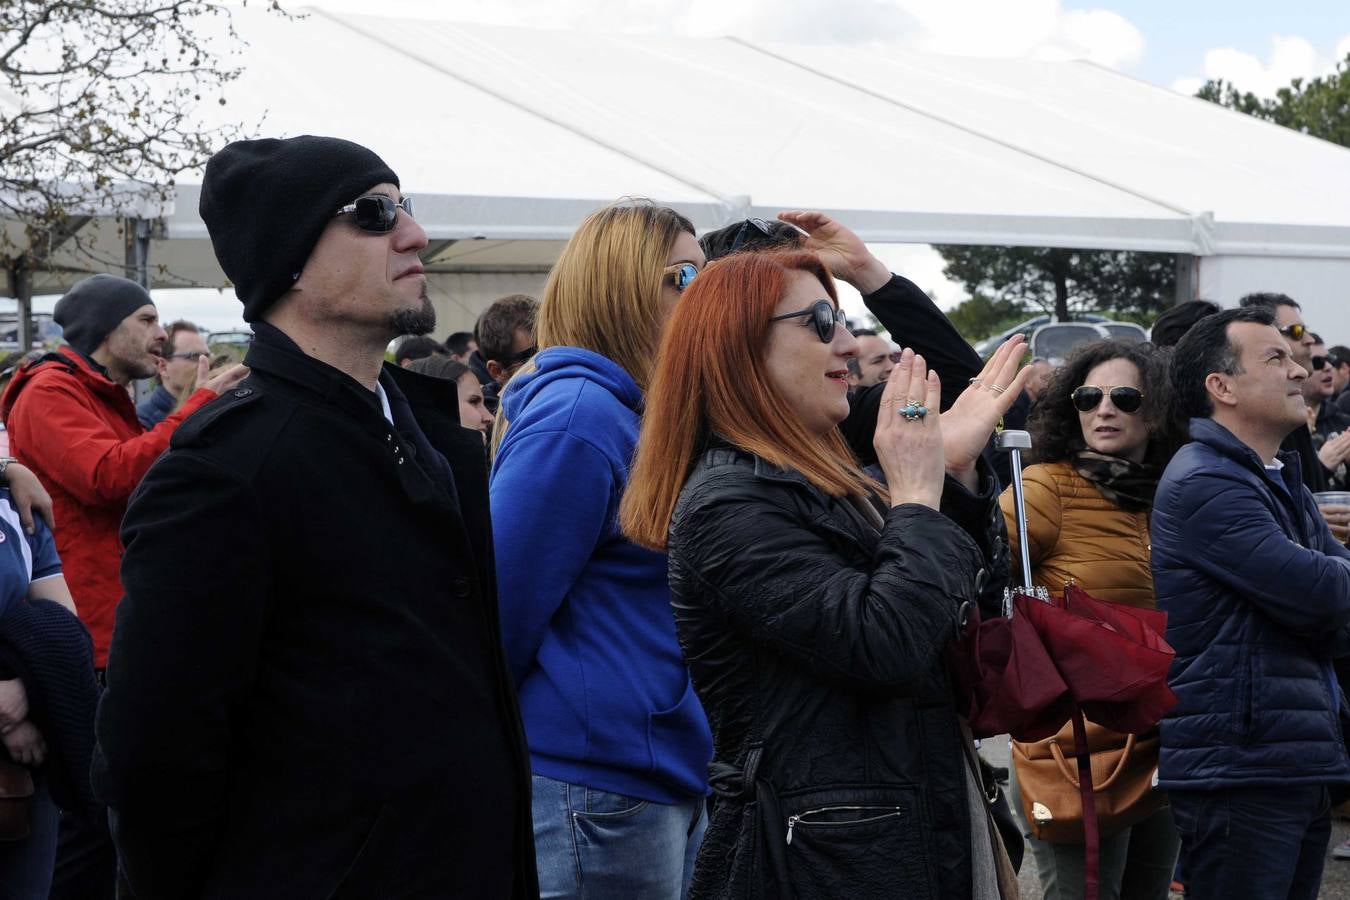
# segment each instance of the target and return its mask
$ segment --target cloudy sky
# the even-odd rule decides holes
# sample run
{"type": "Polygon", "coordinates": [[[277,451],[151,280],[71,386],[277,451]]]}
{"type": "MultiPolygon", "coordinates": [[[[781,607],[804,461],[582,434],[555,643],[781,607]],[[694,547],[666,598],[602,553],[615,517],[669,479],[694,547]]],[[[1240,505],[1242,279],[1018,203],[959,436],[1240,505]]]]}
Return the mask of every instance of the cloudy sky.
{"type": "MultiPolygon", "coordinates": [[[[1134,77],[1190,94],[1209,78],[1227,79],[1242,89],[1268,96],[1295,77],[1310,78],[1327,72],[1350,52],[1350,0],[1302,0],[1280,3],[1258,0],[1109,0],[1080,4],[1071,0],[380,0],[381,15],[462,20],[505,25],[701,36],[736,35],[756,40],[879,48],[899,46],[938,53],[993,57],[1086,58],[1134,77]]],[[[941,259],[925,247],[893,247],[878,251],[893,266],[935,293],[944,308],[963,300],[963,290],[941,277],[941,259]]],[[[238,323],[234,298],[205,292],[165,292],[160,304],[166,316],[194,316],[209,328],[224,329],[238,323]]],[[[289,9],[307,5],[352,12],[373,12],[369,0],[282,1],[289,9]]]]}

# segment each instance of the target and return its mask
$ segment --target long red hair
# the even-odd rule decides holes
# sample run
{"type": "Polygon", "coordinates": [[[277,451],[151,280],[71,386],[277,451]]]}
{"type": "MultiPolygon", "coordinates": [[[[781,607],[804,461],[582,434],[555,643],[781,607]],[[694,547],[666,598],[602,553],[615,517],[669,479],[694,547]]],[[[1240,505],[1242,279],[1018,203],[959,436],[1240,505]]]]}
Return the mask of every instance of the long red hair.
{"type": "Polygon", "coordinates": [[[817,488],[833,496],[858,495],[881,491],[879,484],[862,474],[837,428],[822,436],[810,432],[771,382],[763,362],[773,315],[794,271],[814,275],[832,300],[838,301],[832,278],[814,253],[798,252],[732,254],[709,265],[682,296],[663,337],[655,373],[648,389],[640,439],[620,510],[620,524],[626,536],[636,543],[662,551],[667,545],[669,524],[684,483],[706,440],[714,434],[778,467],[796,470],[817,488]]]}

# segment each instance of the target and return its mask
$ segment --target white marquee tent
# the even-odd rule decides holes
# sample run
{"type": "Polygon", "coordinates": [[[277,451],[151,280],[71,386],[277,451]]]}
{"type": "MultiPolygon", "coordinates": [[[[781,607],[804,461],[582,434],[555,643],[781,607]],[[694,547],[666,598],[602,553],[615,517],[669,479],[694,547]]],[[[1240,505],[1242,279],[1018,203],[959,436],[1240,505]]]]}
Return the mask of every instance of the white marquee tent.
{"type": "MultiPolygon", "coordinates": [[[[235,13],[236,28],[247,41],[244,76],[229,89],[230,104],[209,114],[263,123],[262,134],[337,134],[371,146],[397,170],[432,241],[426,256],[443,330],[465,326],[495,295],[537,289],[564,239],[587,212],[619,196],[644,196],[681,208],[703,229],[788,208],[824,208],[875,243],[954,243],[1152,250],[1188,255],[1187,291],[1230,304],[1248,290],[1284,290],[1302,301],[1307,319],[1330,335],[1350,337],[1350,151],[1085,63],[936,57],[906,52],[760,44],[742,40],[588,34],[310,12],[295,21],[245,8],[235,13]]],[[[196,210],[199,187],[187,178],[152,230],[149,273],[158,287],[224,284],[196,210]]],[[[82,271],[106,268],[68,245],[55,256],[68,272],[36,278],[36,293],[58,292],[82,271]]],[[[104,260],[123,258],[116,221],[94,219],[82,234],[104,260]]]]}

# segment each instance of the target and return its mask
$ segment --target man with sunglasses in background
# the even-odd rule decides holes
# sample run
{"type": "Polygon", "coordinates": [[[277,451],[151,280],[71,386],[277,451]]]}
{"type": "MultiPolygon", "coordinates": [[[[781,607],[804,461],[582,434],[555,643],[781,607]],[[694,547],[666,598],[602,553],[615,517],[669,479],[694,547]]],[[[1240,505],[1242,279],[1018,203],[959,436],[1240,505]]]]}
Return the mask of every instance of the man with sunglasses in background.
{"type": "MultiPolygon", "coordinates": [[[[1327,350],[1320,336],[1313,333],[1314,342],[1311,351],[1310,373],[1303,386],[1303,393],[1308,409],[1308,426],[1318,458],[1327,474],[1328,491],[1344,491],[1350,488],[1350,465],[1346,464],[1350,456],[1350,416],[1342,412],[1331,402],[1335,387],[1334,372],[1327,350]]],[[[1350,536],[1343,527],[1332,526],[1342,540],[1350,536]]]]}
{"type": "Polygon", "coordinates": [[[205,336],[197,326],[185,320],[177,320],[167,325],[163,353],[157,365],[159,383],[154,391],[138,404],[136,410],[138,419],[146,430],[154,427],[172,412],[187,389],[195,384],[201,358],[210,356],[205,336]]]}
{"type": "Polygon", "coordinates": [[[483,386],[485,403],[494,415],[498,408],[498,395],[501,388],[536,352],[534,330],[538,301],[529,295],[515,294],[496,299],[480,316],[475,326],[474,337],[477,348],[472,355],[469,363],[483,386]]]}
{"type": "Polygon", "coordinates": [[[1330,789],[1350,784],[1350,761],[1342,735],[1334,657],[1345,648],[1350,614],[1350,552],[1334,538],[1300,477],[1301,457],[1279,447],[1290,432],[1308,430],[1301,387],[1308,370],[1296,361],[1271,309],[1260,303],[1201,317],[1178,343],[1170,364],[1170,381],[1181,413],[1189,417],[1189,442],[1173,457],[1160,481],[1151,518],[1152,569],[1159,607],[1168,614],[1166,639],[1177,652],[1167,679],[1179,702],[1162,722],[1158,786],[1167,791],[1187,862],[1187,895],[1197,898],[1316,898],[1330,832],[1330,789]]]}
{"type": "MultiPolygon", "coordinates": [[[[1245,295],[1239,302],[1240,308],[1259,307],[1267,310],[1274,316],[1277,329],[1287,342],[1293,362],[1311,374],[1313,335],[1301,318],[1301,306],[1286,294],[1263,292],[1245,295]]],[[[1328,491],[1327,473],[1317,456],[1309,429],[1303,428],[1292,431],[1281,446],[1282,450],[1294,452],[1299,456],[1304,482],[1312,493],[1328,491]]]]}
{"type": "Polygon", "coordinates": [[[122,870],[137,898],[523,898],[536,896],[525,745],[499,634],[481,435],[458,426],[455,384],[384,364],[385,346],[398,334],[426,334],[435,326],[419,252],[429,243],[393,171],[374,152],[346,140],[306,136],[231,143],[207,162],[199,211],[256,336],[246,356],[252,375],[181,429],[133,499],[124,522],[124,590],[98,722],[94,786],[109,807],[122,870]]]}
{"type": "Polygon", "coordinates": [[[1333,396],[1332,401],[1342,412],[1350,414],[1350,348],[1343,345],[1337,345],[1330,348],[1328,355],[1333,371],[1333,396]]]}

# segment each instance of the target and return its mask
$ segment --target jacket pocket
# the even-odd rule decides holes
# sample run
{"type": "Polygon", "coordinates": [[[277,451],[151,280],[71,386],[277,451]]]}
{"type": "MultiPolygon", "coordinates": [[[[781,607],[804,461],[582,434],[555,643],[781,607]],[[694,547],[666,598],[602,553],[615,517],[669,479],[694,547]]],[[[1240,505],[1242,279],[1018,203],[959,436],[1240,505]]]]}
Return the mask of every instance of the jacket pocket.
{"type": "Polygon", "coordinates": [[[1235,692],[1237,700],[1237,706],[1235,719],[1237,742],[1242,745],[1250,743],[1253,725],[1253,703],[1257,672],[1257,667],[1254,648],[1248,648],[1243,655],[1243,663],[1239,670],[1240,681],[1235,692]]]}
{"type": "MultiPolygon", "coordinates": [[[[689,768],[690,747],[707,728],[705,713],[691,683],[687,678],[685,687],[680,699],[675,706],[665,710],[652,711],[648,715],[648,747],[650,763],[650,772],[668,776],[689,768]]],[[[694,778],[702,779],[706,775],[700,768],[694,778]]],[[[707,752],[711,758],[711,745],[707,752]]],[[[688,790],[689,785],[679,785],[688,790]]]]}
{"type": "Polygon", "coordinates": [[[928,898],[934,894],[925,841],[927,831],[916,789],[891,787],[833,789],[784,799],[782,832],[766,839],[784,841],[788,877],[797,900],[887,897],[928,898]]]}

